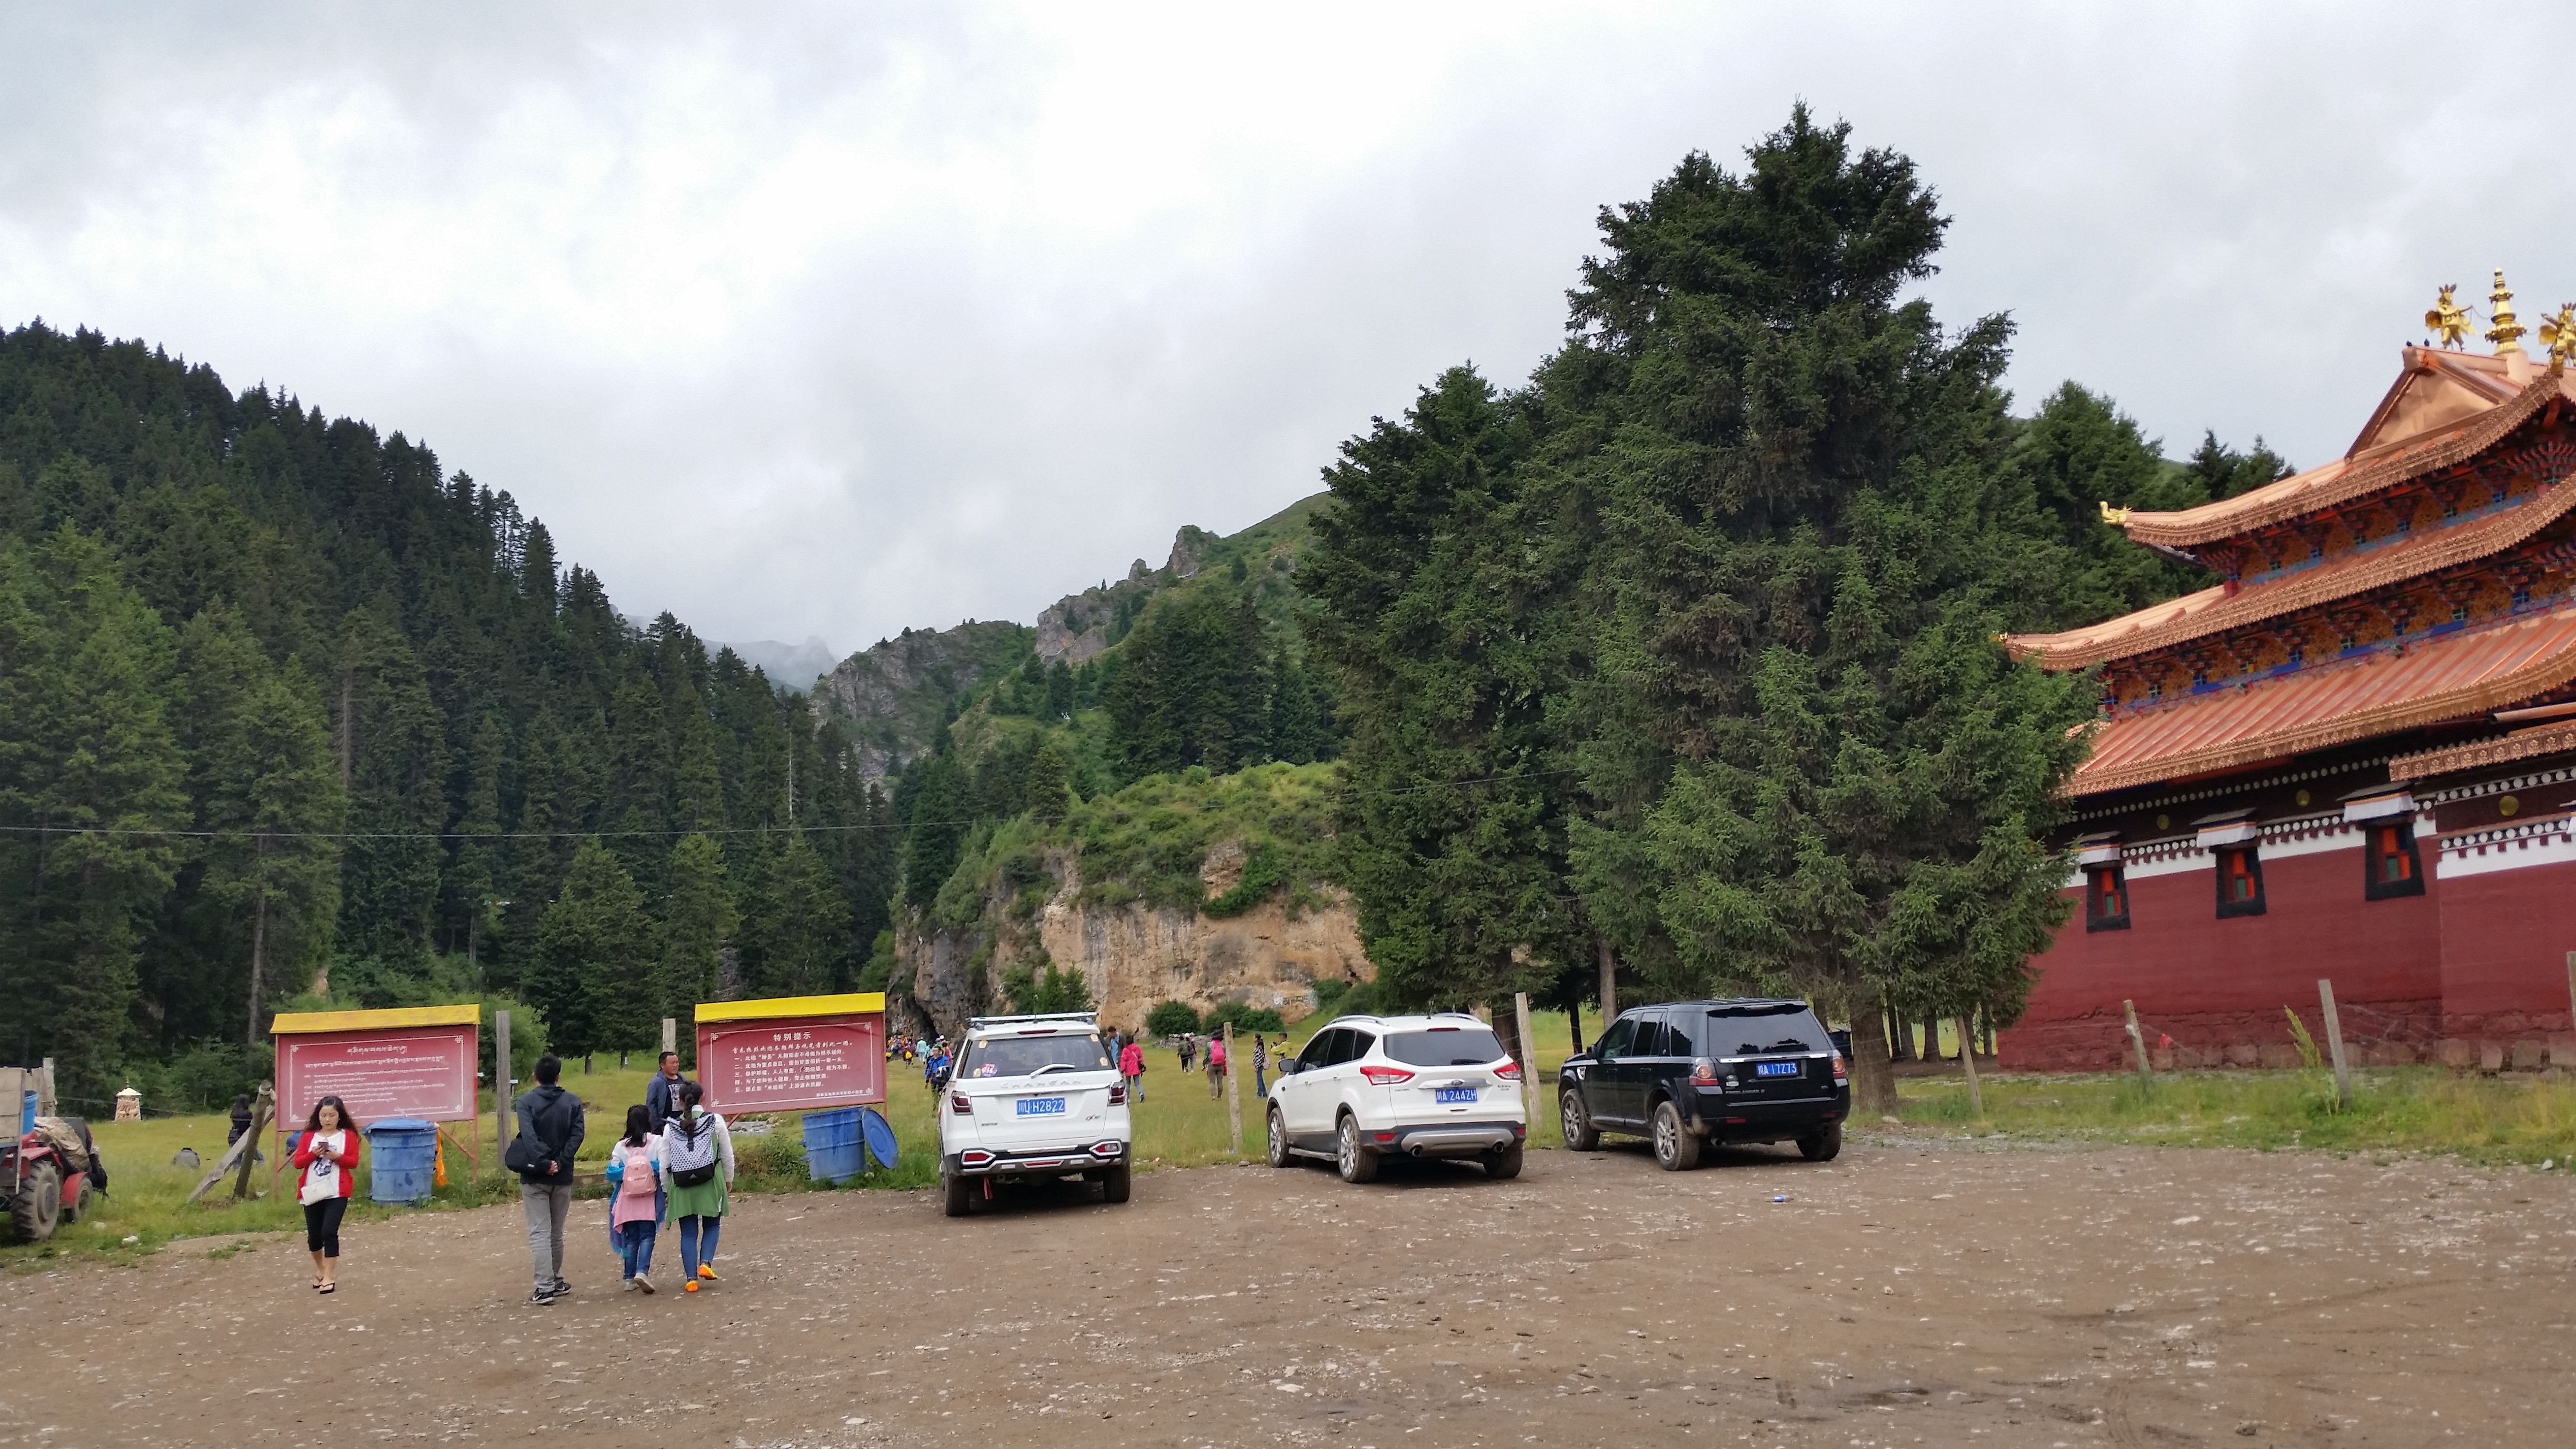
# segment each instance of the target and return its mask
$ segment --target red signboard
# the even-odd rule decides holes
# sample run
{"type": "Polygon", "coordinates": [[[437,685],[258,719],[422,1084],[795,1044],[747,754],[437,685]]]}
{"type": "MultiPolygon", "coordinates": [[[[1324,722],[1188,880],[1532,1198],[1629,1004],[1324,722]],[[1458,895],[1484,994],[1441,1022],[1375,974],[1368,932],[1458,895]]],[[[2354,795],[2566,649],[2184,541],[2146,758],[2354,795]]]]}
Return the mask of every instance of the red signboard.
{"type": "Polygon", "coordinates": [[[443,1122],[473,1119],[477,1110],[478,1029],[474,1023],[387,1029],[280,1034],[277,1040],[277,1080],[280,1121],[290,1129],[303,1126],[320,1097],[336,1094],[359,1124],[397,1117],[443,1122]]]}
{"type": "Polygon", "coordinates": [[[885,1101],[885,1032],[882,1012],[714,1021],[702,1018],[696,1025],[697,1066],[708,1109],[722,1113],[808,1110],[885,1101]]]}

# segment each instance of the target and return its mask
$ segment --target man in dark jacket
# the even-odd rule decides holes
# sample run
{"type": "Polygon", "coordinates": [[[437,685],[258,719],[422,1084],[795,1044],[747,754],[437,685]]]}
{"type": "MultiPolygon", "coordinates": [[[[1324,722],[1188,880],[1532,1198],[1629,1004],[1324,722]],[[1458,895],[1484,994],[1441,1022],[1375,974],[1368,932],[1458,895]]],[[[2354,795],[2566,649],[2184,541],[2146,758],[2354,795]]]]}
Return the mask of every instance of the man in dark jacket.
{"type": "Polygon", "coordinates": [[[540,1056],[534,1069],[538,1085],[517,1098],[514,1104],[518,1138],[529,1145],[520,1159],[530,1164],[520,1169],[522,1195],[534,1280],[529,1304],[543,1307],[571,1290],[561,1275],[565,1227],[571,1203],[574,1162],[584,1137],[585,1125],[581,1100],[558,1085],[562,1063],[556,1056],[540,1056]]]}
{"type": "Polygon", "coordinates": [[[667,1120],[677,1108],[676,1093],[682,1079],[677,1052],[665,1051],[658,1058],[656,1073],[648,1083],[644,1103],[650,1116],[653,1132],[659,1133],[667,1120]]]}

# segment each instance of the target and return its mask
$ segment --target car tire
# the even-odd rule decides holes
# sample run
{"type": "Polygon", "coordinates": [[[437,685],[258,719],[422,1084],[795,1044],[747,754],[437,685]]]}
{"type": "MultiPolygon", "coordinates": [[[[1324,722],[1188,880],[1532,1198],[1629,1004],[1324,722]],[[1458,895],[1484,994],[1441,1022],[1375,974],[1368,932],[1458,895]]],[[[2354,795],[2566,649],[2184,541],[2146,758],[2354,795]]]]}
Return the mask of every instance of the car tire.
{"type": "Polygon", "coordinates": [[[1575,1151],[1588,1152],[1600,1150],[1601,1136],[1578,1092],[1568,1091],[1561,1095],[1560,1108],[1561,1126],[1566,1147],[1575,1151]]]}
{"type": "Polygon", "coordinates": [[[1361,1131],[1354,1116],[1345,1115],[1341,1118],[1337,1135],[1336,1168],[1345,1183],[1362,1184],[1373,1181],[1378,1174],[1381,1159],[1376,1151],[1360,1143],[1361,1131]]]}
{"type": "Polygon", "coordinates": [[[951,1174],[944,1177],[944,1210],[946,1217],[961,1218],[972,1214],[974,1203],[972,1185],[962,1175],[951,1174]]]}
{"type": "Polygon", "coordinates": [[[1839,1155],[1843,1141],[1842,1125],[1838,1122],[1808,1136],[1798,1139],[1796,1144],[1803,1158],[1809,1161],[1832,1161],[1839,1155]]]}
{"type": "Polygon", "coordinates": [[[1652,1137],[1655,1159],[1664,1170],[1675,1172],[1691,1170],[1698,1166],[1701,1153],[1701,1139],[1691,1131],[1683,1121],[1675,1103],[1666,1100],[1657,1104],[1652,1117],[1652,1137]]]}
{"type": "Polygon", "coordinates": [[[1267,1161],[1273,1168],[1286,1168],[1295,1165],[1295,1154],[1291,1151],[1289,1138],[1282,1114],[1274,1105],[1267,1114],[1267,1161]]]}
{"type": "Polygon", "coordinates": [[[1130,1200],[1132,1185],[1132,1165],[1121,1164],[1100,1173],[1099,1180],[1102,1186],[1102,1201],[1107,1204],[1123,1204],[1130,1200]]]}
{"type": "Polygon", "coordinates": [[[1486,1153],[1482,1160],[1489,1179],[1498,1181],[1516,1178],[1521,1172],[1524,1160],[1524,1146],[1518,1142],[1511,1146],[1486,1153]]]}

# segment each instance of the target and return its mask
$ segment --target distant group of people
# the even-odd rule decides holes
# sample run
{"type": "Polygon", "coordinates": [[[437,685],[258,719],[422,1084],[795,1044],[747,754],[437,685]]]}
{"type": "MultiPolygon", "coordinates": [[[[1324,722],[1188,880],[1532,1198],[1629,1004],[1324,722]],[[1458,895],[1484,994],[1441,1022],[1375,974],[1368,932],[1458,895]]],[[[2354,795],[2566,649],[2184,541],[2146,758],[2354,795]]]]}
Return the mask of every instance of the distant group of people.
{"type": "MultiPolygon", "coordinates": [[[[622,1135],[611,1150],[606,1174],[611,1184],[610,1233],[626,1291],[658,1292],[651,1276],[655,1245],[664,1226],[678,1225],[685,1292],[697,1293],[703,1283],[719,1281],[713,1265],[736,1165],[728,1123],[702,1106],[702,1086],[681,1076],[676,1052],[661,1053],[644,1102],[629,1106],[622,1135]]],[[[563,1275],[564,1233],[572,1195],[573,1169],[586,1129],[580,1098],[560,1086],[561,1060],[549,1054],[535,1064],[536,1085],[512,1103],[518,1131],[505,1155],[505,1165],[519,1173],[533,1277],[530,1306],[546,1306],[572,1291],[563,1275]]]]}
{"type": "MultiPolygon", "coordinates": [[[[1196,1062],[1206,1073],[1210,1098],[1221,1096],[1228,1065],[1226,1040],[1224,1036],[1211,1033],[1202,1041],[1198,1033],[1183,1033],[1176,1047],[1181,1071],[1190,1072],[1196,1062]]],[[[1263,1033],[1254,1033],[1252,1040],[1252,1058],[1255,1075],[1255,1096],[1266,1096],[1266,1076],[1270,1061],[1270,1046],[1263,1033]]]]}

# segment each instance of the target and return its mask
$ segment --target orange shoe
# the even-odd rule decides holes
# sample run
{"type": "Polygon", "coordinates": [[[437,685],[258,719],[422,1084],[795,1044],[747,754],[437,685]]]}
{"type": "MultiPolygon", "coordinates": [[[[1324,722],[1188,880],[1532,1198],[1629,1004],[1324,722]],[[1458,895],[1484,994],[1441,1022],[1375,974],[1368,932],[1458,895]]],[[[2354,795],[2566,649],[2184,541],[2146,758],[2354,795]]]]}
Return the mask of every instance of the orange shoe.
{"type": "Polygon", "coordinates": [[[719,1281],[718,1277],[712,1269],[711,1265],[701,1264],[697,1275],[699,1279],[710,1282],[719,1281]]]}
{"type": "Polygon", "coordinates": [[[689,1281],[684,1288],[684,1292],[693,1294],[699,1292],[699,1284],[695,1281],[689,1281]]]}

